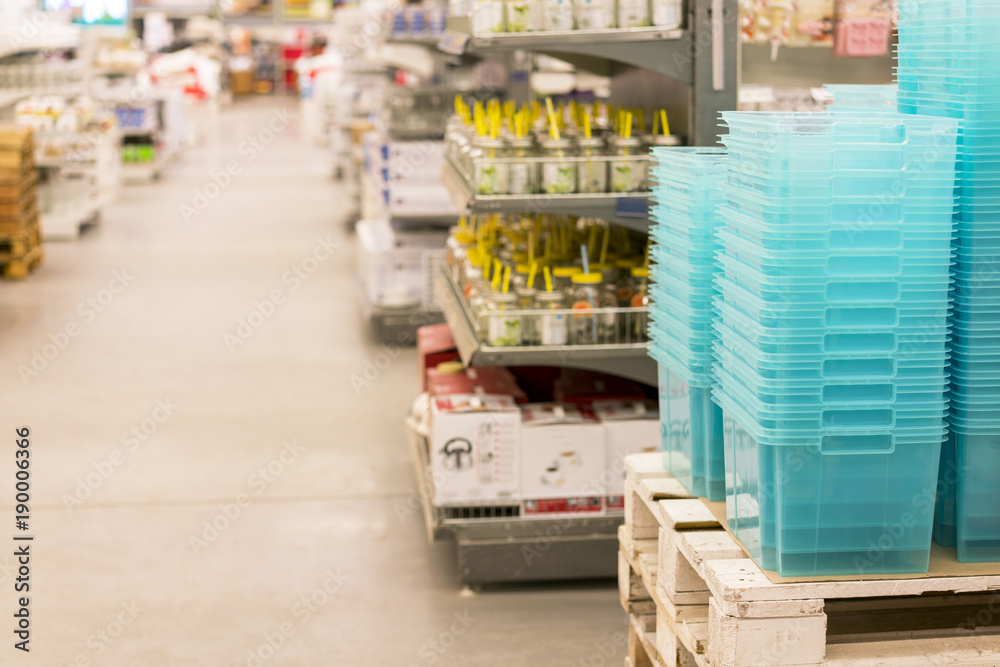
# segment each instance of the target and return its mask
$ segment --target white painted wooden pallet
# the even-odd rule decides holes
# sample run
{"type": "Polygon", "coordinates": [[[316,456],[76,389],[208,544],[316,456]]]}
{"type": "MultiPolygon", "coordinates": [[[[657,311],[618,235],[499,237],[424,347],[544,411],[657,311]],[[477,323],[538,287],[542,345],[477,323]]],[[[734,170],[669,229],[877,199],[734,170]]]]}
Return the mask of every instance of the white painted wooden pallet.
{"type": "Polygon", "coordinates": [[[636,645],[650,647],[649,664],[670,667],[753,667],[764,665],[845,667],[943,665],[1000,665],[1000,576],[978,576],[773,583],[720,524],[700,499],[693,498],[661,467],[659,454],[642,454],[626,458],[625,525],[620,528],[619,588],[623,606],[629,613],[636,645]],[[656,614],[655,634],[648,631],[650,601],[656,614]]]}

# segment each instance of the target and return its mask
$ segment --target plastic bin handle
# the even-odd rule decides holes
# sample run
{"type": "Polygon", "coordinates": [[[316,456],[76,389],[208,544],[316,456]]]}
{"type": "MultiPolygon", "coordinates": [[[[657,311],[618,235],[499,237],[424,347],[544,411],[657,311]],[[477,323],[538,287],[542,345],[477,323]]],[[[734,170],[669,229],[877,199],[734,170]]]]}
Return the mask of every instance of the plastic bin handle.
{"type": "Polygon", "coordinates": [[[894,434],[859,434],[857,435],[828,435],[821,438],[820,445],[820,453],[826,456],[857,455],[890,454],[895,450],[894,434]]]}

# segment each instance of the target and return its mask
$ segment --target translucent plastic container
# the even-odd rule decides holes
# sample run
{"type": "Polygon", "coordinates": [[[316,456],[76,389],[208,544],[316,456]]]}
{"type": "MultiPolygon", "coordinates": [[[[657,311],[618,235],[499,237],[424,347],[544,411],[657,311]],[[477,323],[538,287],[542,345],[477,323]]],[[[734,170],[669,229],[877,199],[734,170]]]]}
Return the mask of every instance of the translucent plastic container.
{"type": "Polygon", "coordinates": [[[944,546],[957,547],[959,562],[987,562],[1000,560],[1000,485],[996,482],[1000,474],[1000,428],[993,419],[992,432],[987,429],[980,431],[952,426],[948,439],[942,449],[938,488],[939,492],[933,539],[944,546]]]}
{"type": "Polygon", "coordinates": [[[698,378],[696,382],[687,382],[676,372],[661,364],[659,368],[659,386],[663,460],[664,465],[692,494],[712,500],[723,500],[725,496],[725,475],[721,409],[713,403],[711,396],[711,381],[709,377],[698,378]]]}
{"type": "Polygon", "coordinates": [[[896,441],[892,447],[867,452],[864,448],[838,449],[833,441],[812,445],[786,445],[758,440],[727,409],[723,419],[727,483],[727,520],[733,533],[761,567],[786,575],[817,575],[924,572],[928,566],[934,502],[922,511],[915,507],[913,499],[936,484],[941,445],[933,436],[906,445],[896,441]]]}

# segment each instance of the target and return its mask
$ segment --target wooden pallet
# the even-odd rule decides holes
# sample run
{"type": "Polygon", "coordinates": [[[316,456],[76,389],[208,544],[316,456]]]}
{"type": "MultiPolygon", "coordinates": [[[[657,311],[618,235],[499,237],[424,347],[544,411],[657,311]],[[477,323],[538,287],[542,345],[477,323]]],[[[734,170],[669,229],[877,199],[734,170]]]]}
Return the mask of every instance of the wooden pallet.
{"type": "Polygon", "coordinates": [[[13,201],[0,201],[0,221],[8,221],[12,219],[18,219],[23,217],[29,215],[37,209],[37,193],[31,190],[25,192],[17,199],[13,201]]]}
{"type": "Polygon", "coordinates": [[[35,189],[38,179],[38,170],[31,169],[25,173],[19,174],[19,179],[12,183],[5,183],[0,180],[0,202],[9,203],[20,201],[25,194],[35,189]]]}
{"type": "Polygon", "coordinates": [[[639,455],[626,458],[626,524],[620,528],[619,588],[623,606],[641,631],[636,630],[638,644],[654,647],[646,656],[652,664],[667,667],[754,667],[762,665],[783,665],[836,667],[942,665],[1000,665],[1000,575],[989,575],[822,581],[818,579],[774,583],[745,553],[702,500],[683,496],[678,482],[659,466],[659,455],[639,455]],[[648,601],[655,607],[656,624],[652,642],[649,638],[648,601]]]}
{"type": "Polygon", "coordinates": [[[36,218],[35,222],[25,229],[14,234],[0,236],[0,265],[2,265],[2,277],[7,279],[18,280],[26,278],[30,273],[41,265],[44,260],[44,249],[39,225],[36,218]]]}

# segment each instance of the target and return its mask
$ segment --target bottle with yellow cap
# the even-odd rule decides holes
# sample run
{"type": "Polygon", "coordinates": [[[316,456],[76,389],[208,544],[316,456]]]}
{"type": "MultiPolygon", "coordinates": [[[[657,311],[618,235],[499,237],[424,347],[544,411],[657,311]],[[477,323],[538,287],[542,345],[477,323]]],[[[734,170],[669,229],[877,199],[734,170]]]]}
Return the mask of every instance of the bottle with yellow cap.
{"type": "Polygon", "coordinates": [[[601,309],[614,309],[617,304],[610,292],[604,288],[604,275],[598,272],[584,273],[573,274],[572,281],[573,285],[570,296],[571,306],[574,312],[571,319],[570,334],[571,343],[577,345],[585,345],[606,344],[615,342],[615,329],[616,317],[614,311],[608,312],[601,309]]]}

